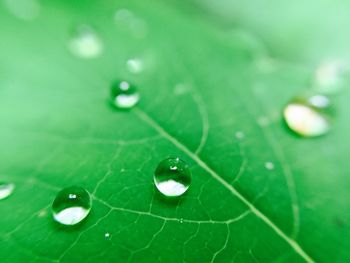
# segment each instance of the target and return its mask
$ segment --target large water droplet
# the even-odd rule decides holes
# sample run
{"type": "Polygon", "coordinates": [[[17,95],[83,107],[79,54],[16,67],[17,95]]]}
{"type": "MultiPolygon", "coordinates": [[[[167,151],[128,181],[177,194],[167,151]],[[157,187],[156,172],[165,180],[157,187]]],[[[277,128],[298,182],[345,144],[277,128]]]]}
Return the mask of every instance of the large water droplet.
{"type": "Polygon", "coordinates": [[[77,27],[73,33],[71,38],[69,41],[68,46],[71,52],[75,55],[79,57],[89,59],[98,57],[102,53],[103,47],[102,41],[92,28],[86,25],[82,25],[77,27]]]}
{"type": "Polygon", "coordinates": [[[155,171],[154,176],[154,180],[156,188],[164,195],[168,197],[175,197],[180,196],[185,193],[188,189],[190,185],[191,181],[191,173],[187,163],[182,160],[178,158],[169,158],[160,162],[155,171]]]}
{"type": "Polygon", "coordinates": [[[302,97],[296,98],[291,101],[287,105],[284,110],[284,118],[289,128],[296,133],[302,136],[307,137],[314,137],[322,135],[327,133],[330,129],[330,103],[328,97],[321,95],[312,95],[314,96],[302,97]]]}
{"type": "Polygon", "coordinates": [[[138,92],[136,87],[128,82],[124,81],[118,81],[114,83],[113,84],[111,88],[111,96],[112,102],[114,106],[120,109],[127,109],[131,108],[137,104],[140,98],[140,96],[138,92]]]}
{"type": "Polygon", "coordinates": [[[0,182],[0,200],[4,199],[11,195],[13,193],[15,186],[14,184],[10,183],[8,183],[0,182]]]}
{"type": "Polygon", "coordinates": [[[58,222],[65,225],[74,225],[80,222],[87,217],[91,209],[91,201],[89,193],[85,189],[76,186],[72,186],[64,189],[59,192],[56,197],[52,205],[52,210],[54,219],[58,222]]]}

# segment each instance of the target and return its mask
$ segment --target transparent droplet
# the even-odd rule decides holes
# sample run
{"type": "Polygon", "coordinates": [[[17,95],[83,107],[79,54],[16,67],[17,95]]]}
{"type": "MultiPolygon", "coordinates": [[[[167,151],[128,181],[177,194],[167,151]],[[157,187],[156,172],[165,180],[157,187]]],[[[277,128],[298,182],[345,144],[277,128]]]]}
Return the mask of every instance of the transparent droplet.
{"type": "Polygon", "coordinates": [[[108,233],[105,233],[104,237],[105,235],[105,238],[109,238],[110,237],[110,233],[106,232],[108,233]]]}
{"type": "Polygon", "coordinates": [[[128,71],[134,74],[137,74],[142,72],[143,70],[143,64],[141,60],[139,59],[134,58],[132,59],[127,60],[126,64],[128,71]]]}
{"type": "Polygon", "coordinates": [[[78,57],[89,59],[98,57],[102,53],[103,49],[103,45],[101,39],[93,29],[89,26],[85,25],[81,25],[75,29],[68,43],[68,46],[71,52],[78,57]]]}
{"type": "Polygon", "coordinates": [[[73,225],[77,224],[87,217],[91,209],[91,201],[90,194],[84,189],[80,187],[76,186],[72,186],[64,189],[59,192],[56,197],[52,205],[52,210],[54,219],[58,222],[65,225],[73,225]]]}
{"type": "Polygon", "coordinates": [[[330,102],[327,96],[321,95],[311,95],[313,96],[302,97],[296,98],[289,102],[287,106],[285,107],[283,112],[286,123],[291,130],[300,135],[306,137],[314,137],[322,135],[327,133],[330,129],[330,119],[331,111],[330,102]]]}
{"type": "Polygon", "coordinates": [[[128,82],[124,81],[118,81],[114,83],[113,84],[111,88],[111,97],[113,105],[117,108],[122,109],[127,109],[131,108],[137,104],[139,102],[140,96],[138,92],[136,87],[128,82]]]}
{"type": "Polygon", "coordinates": [[[187,164],[182,160],[178,158],[169,158],[160,162],[157,167],[154,174],[154,182],[157,189],[164,195],[168,197],[175,197],[180,196],[185,193],[188,189],[190,185],[191,181],[191,173],[189,168],[187,164]]]}
{"type": "Polygon", "coordinates": [[[10,183],[8,183],[0,182],[0,200],[4,199],[8,197],[13,193],[15,186],[14,184],[10,183]]]}

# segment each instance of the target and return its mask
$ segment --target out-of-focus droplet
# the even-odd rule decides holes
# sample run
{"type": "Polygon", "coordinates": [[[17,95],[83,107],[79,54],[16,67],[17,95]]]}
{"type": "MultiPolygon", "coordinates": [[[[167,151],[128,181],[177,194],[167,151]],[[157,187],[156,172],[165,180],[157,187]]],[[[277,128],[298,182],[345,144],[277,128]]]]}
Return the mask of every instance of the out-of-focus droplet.
{"type": "Polygon", "coordinates": [[[244,139],[245,138],[245,134],[241,131],[237,131],[235,134],[236,138],[240,140],[244,139]]]}
{"type": "Polygon", "coordinates": [[[68,43],[68,46],[71,52],[76,56],[81,58],[90,59],[95,58],[101,55],[103,50],[103,45],[102,41],[95,31],[91,27],[87,25],[79,25],[74,31],[68,43]]]}
{"type": "Polygon", "coordinates": [[[273,170],[275,166],[274,167],[274,163],[270,162],[266,162],[265,164],[265,168],[269,170],[273,170]]]}
{"type": "Polygon", "coordinates": [[[131,58],[133,59],[128,59],[126,63],[126,68],[127,66],[128,71],[134,74],[138,74],[142,72],[143,70],[143,64],[141,60],[136,58],[131,58]]]}
{"type": "Polygon", "coordinates": [[[345,80],[345,73],[348,72],[349,68],[345,62],[340,60],[328,60],[321,63],[317,68],[315,73],[314,82],[314,89],[318,92],[325,94],[331,94],[336,93],[344,86],[345,80]]]}
{"type": "Polygon", "coordinates": [[[116,108],[121,109],[129,109],[133,107],[139,102],[140,96],[136,86],[133,85],[126,81],[117,81],[112,84],[111,89],[111,97],[112,103],[116,108]]]}
{"type": "Polygon", "coordinates": [[[53,218],[58,222],[64,225],[75,225],[79,223],[87,217],[90,212],[91,208],[91,201],[90,194],[83,188],[77,186],[73,186],[64,189],[59,192],[56,197],[52,205],[53,218]]]}
{"type": "Polygon", "coordinates": [[[190,91],[190,87],[187,84],[183,83],[179,83],[175,85],[174,90],[174,95],[179,96],[183,95],[189,92],[190,91]]]}
{"type": "Polygon", "coordinates": [[[191,183],[191,173],[187,163],[182,160],[178,158],[169,158],[160,162],[157,167],[154,174],[154,182],[156,187],[164,196],[171,197],[177,197],[183,195],[188,189],[191,183]]]}
{"type": "Polygon", "coordinates": [[[41,8],[38,1],[36,0],[4,0],[4,3],[7,8],[13,15],[19,19],[24,20],[28,20],[26,21],[32,20],[38,17],[40,13],[41,8]]]}
{"type": "Polygon", "coordinates": [[[11,183],[0,182],[0,200],[4,199],[10,196],[13,192],[15,188],[15,185],[11,183]]]}
{"type": "Polygon", "coordinates": [[[304,137],[314,137],[322,135],[327,133],[330,129],[330,119],[331,115],[330,102],[327,96],[321,95],[313,95],[306,97],[300,97],[296,98],[289,102],[285,108],[283,113],[285,121],[289,128],[296,133],[304,137]]]}
{"type": "Polygon", "coordinates": [[[130,34],[137,38],[144,38],[147,34],[148,29],[146,24],[145,21],[140,18],[134,13],[130,10],[126,9],[120,9],[115,12],[114,16],[114,20],[117,26],[122,29],[125,29],[130,32],[130,34]]]}

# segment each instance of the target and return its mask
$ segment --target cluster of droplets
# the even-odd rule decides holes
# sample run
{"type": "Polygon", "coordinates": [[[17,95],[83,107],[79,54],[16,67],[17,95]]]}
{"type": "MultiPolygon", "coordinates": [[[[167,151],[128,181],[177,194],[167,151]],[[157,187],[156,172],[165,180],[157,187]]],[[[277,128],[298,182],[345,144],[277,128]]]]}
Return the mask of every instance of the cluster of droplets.
{"type": "MultiPolygon", "coordinates": [[[[297,134],[304,137],[315,137],[325,134],[330,130],[331,114],[331,104],[327,96],[316,93],[312,95],[300,96],[293,99],[287,104],[283,111],[283,117],[288,127],[297,134]]],[[[52,204],[52,213],[54,220],[61,224],[70,226],[78,224],[84,220],[90,213],[92,206],[91,196],[88,191],[81,187],[77,186],[71,186],[60,191],[56,196],[52,204]]],[[[187,163],[179,158],[166,158],[159,163],[154,172],[153,179],[155,187],[163,196],[174,198],[184,195],[188,190],[191,184],[191,172],[187,163]]],[[[81,25],[75,29],[68,43],[68,48],[75,56],[86,59],[96,58],[101,55],[103,48],[103,44],[100,38],[93,28],[87,25],[81,25]]],[[[140,99],[140,95],[135,85],[127,81],[123,80],[112,83],[110,90],[110,101],[113,107],[121,110],[130,109],[137,105],[140,99]]],[[[122,9],[115,13],[115,22],[118,24],[124,24],[137,36],[142,37],[146,32],[146,27],[144,23],[127,10],[122,9]]],[[[315,75],[315,82],[317,87],[335,87],[339,82],[338,75],[335,74],[340,70],[333,64],[326,64],[319,68],[315,75]]],[[[142,61],[136,58],[131,58],[126,62],[126,66],[129,72],[136,74],[142,72],[143,68],[142,61]]],[[[15,186],[11,183],[0,183],[0,200],[4,199],[10,196],[14,190],[15,186]]],[[[176,95],[180,95],[186,92],[186,85],[178,85],[174,91],[176,95]]],[[[242,131],[236,131],[236,138],[240,140],[244,139],[245,135],[242,131]]],[[[265,168],[269,170],[273,170],[275,165],[271,162],[265,162],[265,168]]],[[[106,238],[110,238],[110,232],[105,233],[106,238]]]]}
{"type": "MultiPolygon", "coordinates": [[[[91,210],[91,197],[88,191],[81,187],[75,186],[71,186],[60,191],[55,198],[52,205],[52,212],[54,220],[63,225],[72,226],[80,223],[88,216],[91,210]]],[[[162,194],[167,197],[181,197],[188,189],[191,182],[191,173],[188,164],[179,158],[168,158],[159,163],[154,173],[154,182],[155,186],[159,191],[162,194]]],[[[110,237],[110,233],[106,233],[104,237],[108,238],[110,237]]]]}

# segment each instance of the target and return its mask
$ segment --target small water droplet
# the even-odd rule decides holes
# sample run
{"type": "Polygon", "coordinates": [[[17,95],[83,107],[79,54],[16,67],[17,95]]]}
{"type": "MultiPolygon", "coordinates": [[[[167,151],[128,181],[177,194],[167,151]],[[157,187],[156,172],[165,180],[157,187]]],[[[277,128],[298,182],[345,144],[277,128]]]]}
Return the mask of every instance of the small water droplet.
{"type": "Polygon", "coordinates": [[[111,97],[113,105],[117,108],[122,109],[127,109],[131,108],[137,104],[140,98],[140,96],[135,86],[125,81],[118,81],[114,83],[113,84],[111,88],[111,97]]]}
{"type": "Polygon", "coordinates": [[[160,162],[157,167],[154,174],[154,182],[157,189],[164,195],[168,197],[175,197],[180,196],[185,193],[188,189],[190,185],[191,181],[191,173],[187,163],[182,160],[178,158],[169,158],[160,162]]]}
{"type": "Polygon", "coordinates": [[[270,162],[266,162],[265,164],[265,168],[269,170],[273,170],[275,166],[274,167],[274,163],[270,162]]]}
{"type": "Polygon", "coordinates": [[[129,71],[130,72],[134,74],[138,74],[142,72],[143,70],[143,64],[141,60],[136,58],[132,58],[134,59],[128,59],[126,63],[127,68],[129,71]]]}
{"type": "Polygon", "coordinates": [[[331,112],[329,99],[325,96],[321,95],[311,95],[313,96],[299,97],[294,99],[288,103],[283,112],[286,123],[291,130],[300,135],[306,137],[314,137],[322,135],[327,133],[330,129],[330,114],[331,112]]]}
{"type": "Polygon", "coordinates": [[[8,183],[0,182],[0,200],[4,199],[8,197],[13,193],[15,186],[14,184],[10,183],[8,183]]]}
{"type": "Polygon", "coordinates": [[[85,25],[81,25],[76,28],[73,33],[71,38],[68,43],[68,47],[73,54],[79,57],[89,59],[98,57],[102,53],[103,49],[103,45],[101,39],[93,29],[89,26],[85,25]]]}
{"type": "Polygon", "coordinates": [[[237,131],[235,135],[237,139],[239,139],[240,140],[245,138],[245,134],[243,132],[239,131],[237,131]]]}
{"type": "Polygon", "coordinates": [[[53,218],[58,222],[65,225],[74,225],[80,222],[87,217],[91,209],[91,200],[90,195],[85,189],[76,186],[72,186],[64,189],[59,192],[56,197],[52,205],[53,218]]]}
{"type": "Polygon", "coordinates": [[[179,221],[181,223],[185,222],[184,221],[182,217],[179,221]]]}
{"type": "Polygon", "coordinates": [[[107,234],[106,232],[104,236],[107,238],[111,237],[110,236],[110,233],[107,232],[107,234]]]}

